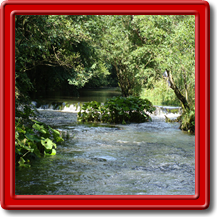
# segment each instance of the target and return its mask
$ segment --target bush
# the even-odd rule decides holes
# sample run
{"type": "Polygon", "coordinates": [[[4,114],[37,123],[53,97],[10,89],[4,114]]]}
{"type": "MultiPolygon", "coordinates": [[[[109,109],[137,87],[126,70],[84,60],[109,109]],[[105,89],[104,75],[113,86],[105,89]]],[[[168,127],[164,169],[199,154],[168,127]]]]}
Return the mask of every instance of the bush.
{"type": "Polygon", "coordinates": [[[15,157],[16,165],[18,165],[24,167],[29,167],[30,165],[30,160],[35,158],[44,156],[45,155],[55,155],[56,153],[56,143],[53,142],[53,140],[56,142],[61,142],[64,140],[60,137],[60,133],[57,130],[53,129],[49,126],[48,126],[43,123],[33,120],[25,126],[21,118],[17,119],[19,120],[15,120],[15,157]]]}
{"type": "Polygon", "coordinates": [[[191,132],[189,133],[194,133],[195,131],[195,109],[193,108],[189,110],[185,110],[182,115],[181,118],[181,122],[180,129],[186,131],[191,132]]]}
{"type": "Polygon", "coordinates": [[[128,123],[133,122],[139,123],[144,122],[151,120],[150,116],[146,112],[152,113],[155,109],[150,101],[146,99],[141,99],[138,97],[131,96],[129,97],[114,97],[106,101],[104,105],[98,102],[94,101],[86,103],[85,102],[81,108],[81,110],[78,114],[78,121],[83,122],[92,122],[113,123],[119,123],[124,124],[128,123]]]}

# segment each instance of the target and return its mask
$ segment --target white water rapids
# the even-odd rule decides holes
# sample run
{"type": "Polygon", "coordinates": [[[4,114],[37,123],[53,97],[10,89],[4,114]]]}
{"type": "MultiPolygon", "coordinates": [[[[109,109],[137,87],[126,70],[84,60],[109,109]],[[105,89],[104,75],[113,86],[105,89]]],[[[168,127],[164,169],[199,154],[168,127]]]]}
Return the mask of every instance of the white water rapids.
{"type": "Polygon", "coordinates": [[[175,108],[166,108],[166,112],[162,112],[156,115],[152,115],[153,121],[139,124],[134,123],[125,125],[93,124],[80,124],[76,123],[76,111],[69,106],[61,111],[57,111],[40,108],[38,120],[46,123],[57,129],[66,135],[65,142],[57,147],[57,155],[43,158],[35,161],[30,168],[21,169],[17,169],[16,174],[16,194],[23,195],[27,194],[52,195],[195,195],[195,136],[179,130],[179,123],[165,123],[165,114],[170,118],[176,118],[178,114],[169,113],[175,108]]]}

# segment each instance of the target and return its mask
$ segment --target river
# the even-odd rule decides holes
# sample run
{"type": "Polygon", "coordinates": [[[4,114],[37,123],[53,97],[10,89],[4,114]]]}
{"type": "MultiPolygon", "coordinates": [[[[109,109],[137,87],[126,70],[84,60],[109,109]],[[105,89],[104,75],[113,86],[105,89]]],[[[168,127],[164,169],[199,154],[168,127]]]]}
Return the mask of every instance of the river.
{"type": "MultiPolygon", "coordinates": [[[[195,195],[195,136],[181,131],[178,123],[165,123],[163,114],[152,116],[153,121],[139,124],[116,125],[102,124],[78,124],[76,121],[76,111],[57,111],[40,108],[38,119],[40,121],[44,121],[60,131],[67,136],[62,144],[58,145],[56,155],[42,158],[33,162],[31,168],[16,168],[15,194],[19,195],[195,195]]],[[[175,116],[172,114],[166,114],[169,116],[175,116]]]]}

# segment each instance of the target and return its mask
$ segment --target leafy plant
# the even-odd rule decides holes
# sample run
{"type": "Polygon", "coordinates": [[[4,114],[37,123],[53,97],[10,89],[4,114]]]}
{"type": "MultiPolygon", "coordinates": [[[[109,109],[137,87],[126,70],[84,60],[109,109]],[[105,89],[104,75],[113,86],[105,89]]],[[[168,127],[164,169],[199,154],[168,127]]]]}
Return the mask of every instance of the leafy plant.
{"type": "Polygon", "coordinates": [[[46,155],[54,155],[56,154],[56,143],[61,142],[64,141],[60,136],[60,133],[56,130],[42,123],[35,120],[32,120],[30,124],[26,125],[23,123],[21,118],[15,121],[15,154],[16,164],[17,164],[22,167],[29,167],[30,165],[30,160],[39,157],[39,158],[46,155]],[[57,142],[55,143],[53,141],[57,142]]]}
{"type": "Polygon", "coordinates": [[[104,105],[101,105],[101,103],[94,101],[86,103],[81,107],[81,111],[78,114],[78,121],[83,122],[92,122],[115,123],[119,123],[124,124],[128,123],[133,122],[139,123],[144,122],[151,120],[150,116],[146,112],[152,113],[155,109],[150,101],[146,99],[141,99],[138,97],[130,96],[128,97],[114,97],[106,101],[104,105]]]}
{"type": "Polygon", "coordinates": [[[181,122],[180,129],[186,131],[191,132],[189,133],[194,133],[195,131],[195,109],[193,108],[191,109],[187,110],[186,109],[183,113],[181,117],[181,122]]]}

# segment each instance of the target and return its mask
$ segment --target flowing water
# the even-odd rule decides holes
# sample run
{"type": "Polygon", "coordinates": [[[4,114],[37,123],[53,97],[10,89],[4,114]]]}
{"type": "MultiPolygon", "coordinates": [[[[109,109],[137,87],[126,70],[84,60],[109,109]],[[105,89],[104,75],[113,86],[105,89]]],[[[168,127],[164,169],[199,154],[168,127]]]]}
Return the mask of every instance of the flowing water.
{"type": "MultiPolygon", "coordinates": [[[[100,124],[78,124],[76,121],[76,113],[45,110],[41,109],[38,120],[43,121],[67,135],[64,143],[57,146],[57,155],[42,158],[33,162],[31,168],[18,168],[16,171],[16,182],[15,193],[19,195],[120,195],[195,195],[195,136],[181,131],[178,123],[165,123],[164,114],[152,115],[153,121],[139,124],[116,125],[100,124]]],[[[167,116],[174,117],[178,115],[170,114],[167,110],[167,116]]]]}

